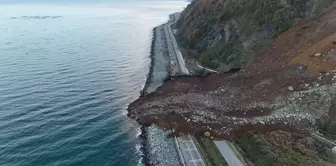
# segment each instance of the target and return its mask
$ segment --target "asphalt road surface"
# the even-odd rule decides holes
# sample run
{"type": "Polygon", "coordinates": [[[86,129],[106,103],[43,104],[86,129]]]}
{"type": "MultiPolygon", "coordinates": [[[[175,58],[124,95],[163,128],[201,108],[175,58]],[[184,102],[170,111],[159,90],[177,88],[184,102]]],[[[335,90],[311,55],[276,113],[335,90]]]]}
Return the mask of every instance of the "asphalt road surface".
{"type": "Polygon", "coordinates": [[[232,148],[227,141],[223,140],[224,141],[214,141],[214,142],[222,155],[225,159],[229,166],[245,166],[245,164],[240,160],[235,152],[232,148]]]}
{"type": "Polygon", "coordinates": [[[168,51],[171,61],[172,59],[175,63],[174,67],[173,65],[173,70],[171,74],[172,75],[179,75],[181,74],[181,70],[180,65],[178,59],[177,61],[176,53],[173,47],[173,43],[171,39],[171,36],[169,34],[169,24],[166,24],[164,25],[165,37],[168,51]]]}
{"type": "MultiPolygon", "coordinates": [[[[170,15],[170,19],[168,23],[164,24],[164,30],[166,43],[166,47],[168,51],[170,58],[170,59],[174,61],[173,70],[171,74],[172,75],[174,76],[184,74],[189,76],[189,72],[185,65],[185,63],[174,36],[170,27],[173,23],[177,21],[179,14],[174,13],[176,14],[170,15]]],[[[189,135],[185,136],[184,136],[176,138],[178,150],[181,156],[180,156],[184,166],[205,166],[204,162],[201,156],[192,139],[189,135]]]]}
{"type": "Polygon", "coordinates": [[[205,166],[205,164],[200,154],[193,141],[189,135],[185,135],[187,136],[182,136],[177,138],[177,142],[179,145],[179,149],[182,155],[184,161],[184,165],[189,166],[205,166]]]}
{"type": "Polygon", "coordinates": [[[174,70],[172,75],[182,75],[180,74],[188,75],[190,74],[188,69],[187,69],[182,55],[177,44],[174,34],[173,34],[171,29],[170,26],[177,21],[176,15],[178,15],[179,14],[174,14],[170,16],[172,17],[171,18],[168,23],[165,24],[164,27],[165,32],[166,36],[167,45],[169,53],[171,57],[171,59],[173,59],[176,65],[174,66],[174,70]]]}

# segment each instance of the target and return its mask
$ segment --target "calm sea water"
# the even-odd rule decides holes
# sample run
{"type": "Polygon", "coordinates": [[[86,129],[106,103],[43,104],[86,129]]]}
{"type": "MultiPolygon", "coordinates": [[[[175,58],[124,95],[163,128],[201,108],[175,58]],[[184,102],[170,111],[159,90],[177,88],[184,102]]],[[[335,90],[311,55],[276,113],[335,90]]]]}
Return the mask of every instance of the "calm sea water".
{"type": "Polygon", "coordinates": [[[128,165],[139,165],[140,158],[138,134],[139,127],[131,120],[126,117],[126,109],[128,104],[137,98],[144,84],[148,72],[150,47],[153,27],[167,20],[170,13],[182,10],[186,3],[182,1],[177,2],[167,1],[137,2],[133,1],[125,3],[93,4],[52,5],[30,4],[0,5],[0,165],[10,166],[19,165],[30,165],[34,166],[47,165],[115,165],[119,166],[128,165]]]}

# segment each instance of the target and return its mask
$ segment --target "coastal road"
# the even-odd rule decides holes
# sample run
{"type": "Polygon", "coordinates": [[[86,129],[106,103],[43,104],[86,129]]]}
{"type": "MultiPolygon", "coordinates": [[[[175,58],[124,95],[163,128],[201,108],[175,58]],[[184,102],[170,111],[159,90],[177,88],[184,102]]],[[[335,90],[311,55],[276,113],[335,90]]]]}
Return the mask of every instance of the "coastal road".
{"type": "Polygon", "coordinates": [[[205,166],[205,164],[201,156],[201,155],[195,145],[192,138],[188,135],[184,135],[186,136],[182,136],[175,139],[177,139],[178,149],[184,162],[183,163],[184,166],[205,166]]]}
{"type": "MultiPolygon", "coordinates": [[[[183,75],[190,75],[189,71],[186,67],[185,62],[177,44],[174,34],[172,33],[171,26],[174,23],[178,20],[179,13],[175,13],[175,14],[170,15],[170,19],[168,23],[164,24],[165,37],[168,51],[169,54],[171,59],[175,62],[175,65],[173,65],[173,70],[171,74],[172,76],[183,75]]],[[[183,166],[206,166],[204,162],[200,153],[196,147],[194,142],[190,135],[186,135],[181,137],[175,138],[176,143],[176,147],[180,155],[181,162],[183,166]]]]}
{"type": "Polygon", "coordinates": [[[239,158],[237,154],[230,145],[230,143],[229,142],[225,140],[220,140],[222,141],[214,141],[215,144],[219,150],[222,155],[225,159],[229,166],[245,166],[245,165],[239,158]]]}
{"type": "Polygon", "coordinates": [[[174,73],[175,75],[179,75],[183,74],[184,75],[188,75],[190,74],[185,64],[185,62],[177,44],[175,37],[172,31],[171,26],[173,24],[177,21],[178,18],[175,17],[180,14],[175,13],[175,14],[170,15],[170,19],[169,22],[164,25],[164,28],[166,36],[167,45],[169,53],[176,64],[174,68],[174,73]]]}
{"type": "MultiPolygon", "coordinates": [[[[169,16],[170,19],[169,22],[164,25],[164,29],[166,38],[168,51],[171,58],[175,60],[176,62],[172,75],[177,75],[181,74],[188,75],[190,74],[185,64],[185,62],[179,48],[174,35],[172,31],[171,26],[173,24],[179,19],[180,13],[175,13],[169,16]]],[[[181,160],[184,161],[182,165],[193,166],[206,166],[203,160],[190,135],[177,138],[177,147],[180,154],[181,160]]],[[[244,166],[245,164],[238,157],[239,154],[229,145],[229,142],[224,140],[225,141],[214,141],[217,147],[229,165],[230,166],[244,166]]],[[[218,72],[213,70],[207,69],[213,72],[218,72]]]]}
{"type": "Polygon", "coordinates": [[[175,52],[173,47],[173,43],[171,39],[171,36],[169,34],[169,30],[168,23],[164,25],[164,29],[166,42],[168,51],[168,53],[172,61],[174,61],[175,65],[173,66],[173,70],[171,74],[173,76],[180,75],[181,73],[181,68],[175,52]]]}

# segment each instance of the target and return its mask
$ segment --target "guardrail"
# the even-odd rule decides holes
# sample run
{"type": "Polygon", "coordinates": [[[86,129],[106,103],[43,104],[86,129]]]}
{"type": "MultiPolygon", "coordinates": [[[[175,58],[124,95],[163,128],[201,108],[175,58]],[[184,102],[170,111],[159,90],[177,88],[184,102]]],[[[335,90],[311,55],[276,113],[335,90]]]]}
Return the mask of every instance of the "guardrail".
{"type": "Polygon", "coordinates": [[[336,143],[325,138],[315,133],[311,133],[312,136],[324,141],[324,142],[328,143],[333,146],[336,146],[336,143]]]}
{"type": "Polygon", "coordinates": [[[218,71],[207,68],[200,65],[199,64],[197,60],[196,62],[198,67],[203,69],[216,73],[220,73],[218,71]]]}

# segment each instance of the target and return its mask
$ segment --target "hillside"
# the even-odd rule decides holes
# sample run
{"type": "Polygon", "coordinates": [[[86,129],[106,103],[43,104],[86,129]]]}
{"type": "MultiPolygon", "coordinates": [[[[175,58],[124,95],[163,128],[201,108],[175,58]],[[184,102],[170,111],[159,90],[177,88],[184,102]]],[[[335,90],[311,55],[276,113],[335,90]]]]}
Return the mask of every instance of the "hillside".
{"type": "MultiPolygon", "coordinates": [[[[253,59],[239,71],[234,73],[222,73],[213,75],[206,78],[192,77],[181,77],[168,81],[154,92],[141,97],[129,106],[129,115],[142,124],[150,124],[155,123],[165,128],[174,128],[194,133],[201,133],[205,130],[211,130],[215,136],[226,137],[237,132],[253,129],[258,130],[268,130],[290,128],[307,131],[312,131],[316,129],[316,121],[327,115],[335,117],[336,90],[335,85],[336,79],[336,10],[333,6],[328,12],[312,18],[304,20],[280,35],[271,43],[257,53],[253,59]]],[[[195,5],[194,1],[191,6],[195,5]]]]}
{"type": "Polygon", "coordinates": [[[130,105],[128,109],[128,115],[142,125],[150,125],[155,124],[163,128],[200,136],[204,136],[205,132],[216,138],[225,138],[233,141],[247,162],[258,166],[281,165],[299,166],[303,165],[312,166],[321,165],[332,166],[336,165],[336,158],[331,155],[331,146],[315,138],[313,133],[318,133],[331,140],[336,140],[336,8],[331,1],[325,0],[289,1],[291,0],[271,1],[266,0],[208,1],[198,0],[191,3],[183,12],[182,16],[177,25],[179,41],[183,47],[193,53],[198,52],[194,55],[204,65],[225,71],[231,68],[241,68],[237,70],[212,75],[205,78],[184,76],[169,80],[154,92],[141,97],[130,105]],[[276,14],[280,12],[280,22],[285,24],[278,24],[276,14]],[[206,31],[199,27],[208,25],[210,30],[206,31]],[[222,12],[226,13],[224,19],[219,19],[222,12]],[[262,9],[263,14],[258,15],[258,9],[262,9]],[[230,16],[225,11],[234,12],[230,16]],[[208,21],[214,18],[213,24],[208,21]],[[264,19],[262,23],[257,22],[264,19]]]}
{"type": "Polygon", "coordinates": [[[203,65],[221,71],[226,71],[232,68],[238,68],[243,66],[250,60],[263,48],[271,44],[272,40],[296,24],[300,24],[300,20],[304,19],[311,18],[326,11],[332,6],[333,0],[240,0],[195,0],[184,10],[176,26],[178,30],[177,38],[181,46],[188,49],[195,50],[198,54],[195,58],[203,65]]]}

